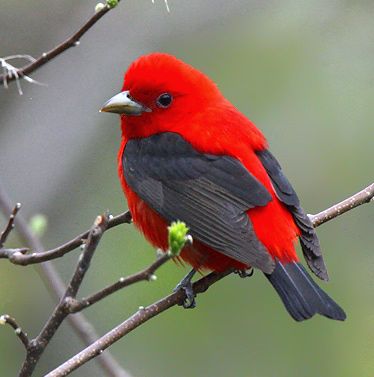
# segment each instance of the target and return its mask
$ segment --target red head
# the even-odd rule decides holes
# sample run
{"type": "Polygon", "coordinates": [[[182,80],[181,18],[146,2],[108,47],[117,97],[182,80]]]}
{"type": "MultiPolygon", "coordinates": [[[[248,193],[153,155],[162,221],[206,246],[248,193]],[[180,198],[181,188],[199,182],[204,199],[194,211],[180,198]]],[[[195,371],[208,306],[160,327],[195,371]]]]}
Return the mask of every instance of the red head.
{"type": "Polygon", "coordinates": [[[167,112],[187,111],[191,106],[194,107],[198,104],[205,105],[221,96],[214,82],[201,72],[173,56],[165,53],[152,53],[141,57],[131,64],[125,75],[122,91],[128,90],[133,97],[151,109],[157,114],[164,114],[167,112]],[[157,101],[160,95],[165,93],[170,94],[173,98],[172,102],[166,109],[159,105],[157,101]]]}
{"type": "MultiPolygon", "coordinates": [[[[102,111],[119,113],[121,117],[121,123],[123,135],[126,140],[133,138],[145,137],[162,132],[178,132],[188,140],[190,135],[198,133],[201,138],[215,138],[218,132],[222,134],[229,133],[234,136],[240,128],[245,127],[248,136],[248,125],[252,128],[252,124],[232,105],[224,98],[213,81],[201,72],[171,55],[163,53],[153,53],[141,57],[131,64],[125,75],[122,92],[111,99],[104,106],[102,111]]],[[[256,132],[251,137],[263,139],[262,135],[255,129],[251,130],[256,132]]]]}

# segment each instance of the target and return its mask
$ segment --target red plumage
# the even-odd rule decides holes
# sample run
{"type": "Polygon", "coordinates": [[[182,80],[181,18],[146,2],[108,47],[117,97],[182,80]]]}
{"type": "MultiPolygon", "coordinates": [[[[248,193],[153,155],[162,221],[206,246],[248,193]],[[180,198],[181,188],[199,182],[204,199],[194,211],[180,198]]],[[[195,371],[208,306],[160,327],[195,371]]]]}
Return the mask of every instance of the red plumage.
{"type": "MultiPolygon", "coordinates": [[[[145,113],[140,117],[121,116],[122,134],[121,147],[118,156],[118,170],[121,182],[126,195],[134,223],[154,246],[166,250],[167,246],[167,222],[139,198],[126,183],[123,173],[122,162],[123,149],[129,139],[145,137],[165,131],[179,133],[200,152],[222,155],[229,155],[237,159],[271,192],[273,199],[267,206],[250,209],[247,213],[251,219],[257,236],[266,247],[271,255],[285,262],[298,260],[294,245],[299,232],[289,212],[277,198],[267,173],[256,155],[255,151],[264,149],[267,145],[266,139],[253,123],[249,120],[224,98],[216,86],[207,76],[174,58],[164,54],[151,54],[133,63],[126,74],[122,90],[129,90],[133,98],[152,109],[151,113],[145,113]],[[171,89],[182,95],[187,90],[192,96],[183,103],[183,108],[170,109],[169,115],[154,105],[154,100],[158,95],[171,89]]],[[[197,240],[192,248],[185,248],[180,257],[198,269],[205,268],[221,271],[229,267],[249,268],[201,244],[197,240]]]]}

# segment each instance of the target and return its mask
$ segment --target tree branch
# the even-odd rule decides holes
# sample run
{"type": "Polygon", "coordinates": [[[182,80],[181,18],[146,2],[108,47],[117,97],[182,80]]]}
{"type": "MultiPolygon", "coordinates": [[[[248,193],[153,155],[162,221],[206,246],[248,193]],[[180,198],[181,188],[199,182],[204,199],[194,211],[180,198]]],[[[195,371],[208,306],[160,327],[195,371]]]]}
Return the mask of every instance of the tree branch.
{"type": "MultiPolygon", "coordinates": [[[[58,300],[63,296],[66,288],[60,276],[54,267],[50,262],[39,264],[40,269],[38,271],[41,277],[52,296],[58,300]]],[[[99,337],[94,328],[82,313],[78,313],[67,318],[73,329],[81,339],[85,345],[91,344],[99,337]]],[[[44,247],[38,237],[33,234],[23,216],[18,214],[14,221],[17,231],[23,240],[31,249],[43,251],[44,247]]],[[[131,377],[131,375],[120,366],[109,352],[98,357],[97,362],[109,377],[131,377]]],[[[0,210],[7,216],[12,210],[12,205],[7,193],[0,183],[0,210]]],[[[119,225],[122,219],[130,216],[125,213],[115,217],[110,222],[108,227],[119,225]]],[[[85,232],[87,238],[89,231],[85,232]]]]}
{"type": "MultiPolygon", "coordinates": [[[[186,294],[183,290],[179,290],[145,308],[141,307],[136,313],[106,334],[91,345],[45,376],[46,377],[61,377],[67,375],[101,353],[107,348],[118,340],[152,318],[158,315],[176,305],[181,305],[186,298],[186,294]]],[[[226,276],[233,272],[233,270],[229,270],[223,273],[210,273],[193,284],[194,293],[198,294],[204,292],[212,285],[226,276]]]]}
{"type": "Polygon", "coordinates": [[[27,349],[27,354],[26,359],[21,369],[19,376],[22,377],[27,377],[31,376],[37,363],[45,349],[63,321],[68,316],[69,312],[67,308],[67,304],[70,300],[75,298],[85,275],[88,270],[92,258],[102,236],[108,225],[108,219],[106,215],[102,215],[97,217],[94,224],[91,229],[88,236],[87,242],[78,261],[75,271],[69,283],[63,296],[42,330],[38,336],[30,342],[30,345],[27,349]]]}
{"type": "Polygon", "coordinates": [[[85,298],[78,300],[72,300],[69,304],[69,309],[71,313],[75,313],[84,309],[90,306],[112,294],[121,289],[141,281],[149,281],[156,280],[157,277],[154,274],[158,268],[159,268],[172,258],[172,257],[168,252],[160,257],[153,263],[148,267],[141,271],[127,277],[121,277],[118,281],[113,284],[108,286],[101,290],[85,298]]]}
{"type": "Polygon", "coordinates": [[[0,237],[0,247],[1,249],[4,245],[11,231],[13,230],[14,226],[14,221],[16,216],[18,212],[21,207],[21,203],[17,203],[15,207],[14,207],[10,216],[9,217],[8,222],[5,228],[1,234],[0,237]]]}
{"type": "Polygon", "coordinates": [[[108,12],[116,5],[108,5],[111,4],[115,4],[111,1],[107,1],[106,5],[99,10],[81,27],[72,35],[63,42],[47,52],[45,52],[39,57],[23,67],[15,70],[17,74],[12,74],[12,72],[8,72],[4,74],[0,75],[0,84],[5,84],[10,81],[17,80],[33,72],[70,48],[79,45],[79,41],[82,36],[108,12]]]}
{"type": "Polygon", "coordinates": [[[368,203],[373,200],[374,196],[374,182],[364,189],[348,198],[315,215],[309,215],[309,216],[315,228],[316,227],[330,220],[363,204],[368,203]]]}
{"type": "MultiPolygon", "coordinates": [[[[48,251],[34,250],[26,255],[25,253],[27,249],[0,249],[0,258],[7,258],[12,264],[27,266],[25,265],[35,264],[59,258],[83,245],[87,238],[90,230],[87,230],[64,244],[48,251]]],[[[129,211],[127,211],[119,215],[110,218],[108,224],[108,229],[112,228],[121,224],[131,224],[131,215],[129,211]]]]}

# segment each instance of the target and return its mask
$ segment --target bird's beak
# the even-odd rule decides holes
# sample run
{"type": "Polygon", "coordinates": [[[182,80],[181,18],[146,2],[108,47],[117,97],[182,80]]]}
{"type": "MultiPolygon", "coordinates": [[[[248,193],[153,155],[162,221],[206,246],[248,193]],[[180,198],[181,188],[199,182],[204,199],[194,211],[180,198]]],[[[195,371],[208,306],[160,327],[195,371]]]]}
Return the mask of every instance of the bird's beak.
{"type": "Polygon", "coordinates": [[[129,91],[124,91],[114,96],[105,103],[99,112],[107,112],[120,114],[131,115],[140,115],[144,112],[151,112],[151,109],[138,102],[131,98],[129,91]]]}

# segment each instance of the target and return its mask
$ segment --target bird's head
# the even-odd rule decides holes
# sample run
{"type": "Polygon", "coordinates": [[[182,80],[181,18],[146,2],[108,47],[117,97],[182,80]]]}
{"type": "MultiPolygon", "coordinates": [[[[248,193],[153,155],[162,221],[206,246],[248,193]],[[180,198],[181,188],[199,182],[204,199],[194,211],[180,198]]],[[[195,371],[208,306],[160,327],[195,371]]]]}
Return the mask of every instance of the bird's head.
{"type": "Polygon", "coordinates": [[[121,92],[113,97],[105,103],[101,111],[120,114],[123,132],[130,137],[144,137],[159,132],[176,130],[181,123],[186,121],[193,122],[194,117],[198,116],[223,98],[215,84],[205,75],[196,69],[171,55],[163,53],[153,53],[141,57],[132,63],[125,74],[123,87],[121,92]]]}

